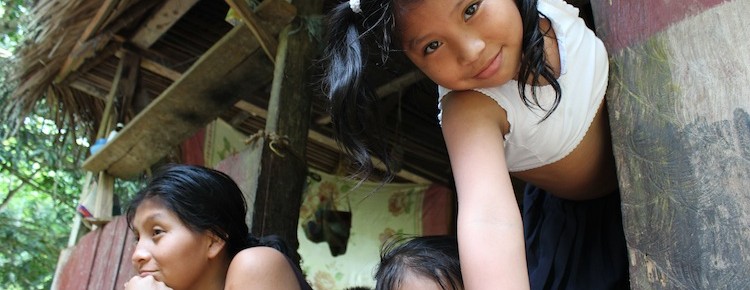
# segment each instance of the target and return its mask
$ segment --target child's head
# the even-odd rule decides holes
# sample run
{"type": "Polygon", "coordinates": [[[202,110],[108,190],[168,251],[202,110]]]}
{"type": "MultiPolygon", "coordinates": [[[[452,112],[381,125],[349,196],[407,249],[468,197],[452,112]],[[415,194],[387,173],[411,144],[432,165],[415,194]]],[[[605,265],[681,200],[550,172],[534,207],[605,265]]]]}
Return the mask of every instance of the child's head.
{"type": "MultiPolygon", "coordinates": [[[[437,1],[415,0],[353,0],[342,2],[330,11],[328,21],[328,42],[324,53],[325,74],[322,80],[325,94],[331,101],[331,113],[338,140],[366,171],[371,167],[370,154],[390,165],[388,149],[382,146],[383,138],[376,111],[378,99],[365,75],[369,66],[386,66],[391,53],[402,53],[419,69],[435,83],[452,90],[464,90],[502,85],[514,79],[523,81],[518,82],[519,93],[526,101],[526,83],[538,84],[547,79],[559,91],[552,69],[546,64],[543,36],[545,32],[540,30],[537,0],[495,0],[473,1],[449,0],[437,1]],[[379,55],[379,59],[373,59],[372,55],[379,55]]],[[[527,103],[534,104],[533,99],[527,103]]]]}
{"type": "Polygon", "coordinates": [[[463,284],[459,260],[458,245],[455,237],[447,236],[428,236],[424,237],[415,237],[392,241],[384,248],[379,266],[375,276],[376,282],[376,290],[407,289],[459,290],[463,288],[463,284]]]}
{"type": "Polygon", "coordinates": [[[249,231],[245,219],[247,209],[243,194],[235,182],[227,175],[219,171],[199,166],[183,165],[171,165],[163,168],[154,175],[145,188],[138,192],[131,202],[127,212],[127,217],[130,227],[134,226],[133,221],[141,204],[147,201],[151,201],[160,204],[177,216],[183,224],[195,232],[209,232],[226,241],[229,258],[248,246],[248,237],[249,231]]]}

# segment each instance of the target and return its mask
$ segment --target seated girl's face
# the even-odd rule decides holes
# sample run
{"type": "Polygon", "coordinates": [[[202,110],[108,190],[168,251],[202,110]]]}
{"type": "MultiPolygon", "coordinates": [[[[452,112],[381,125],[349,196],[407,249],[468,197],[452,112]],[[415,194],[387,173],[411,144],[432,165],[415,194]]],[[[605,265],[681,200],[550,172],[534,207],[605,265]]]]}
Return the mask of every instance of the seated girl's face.
{"type": "Polygon", "coordinates": [[[205,271],[207,257],[212,239],[209,234],[195,232],[186,226],[175,213],[165,207],[159,200],[151,199],[144,201],[138,206],[132,222],[133,231],[137,242],[132,257],[132,263],[141,277],[152,275],[157,281],[161,281],[173,289],[188,289],[195,285],[200,285],[200,276],[205,271]]]}

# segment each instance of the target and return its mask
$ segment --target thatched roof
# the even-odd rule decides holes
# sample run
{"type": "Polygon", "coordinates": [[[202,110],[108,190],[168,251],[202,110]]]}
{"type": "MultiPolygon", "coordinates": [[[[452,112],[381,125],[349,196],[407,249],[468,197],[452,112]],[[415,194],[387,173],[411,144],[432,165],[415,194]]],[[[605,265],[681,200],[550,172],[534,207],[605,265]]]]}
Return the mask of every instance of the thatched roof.
{"type": "MultiPolygon", "coordinates": [[[[63,127],[84,126],[88,139],[93,141],[102,120],[108,96],[118,84],[123,64],[133,57],[138,65],[138,84],[132,98],[125,100],[117,98],[113,105],[117,120],[128,126],[151,101],[161,97],[191,69],[213,47],[236,28],[225,20],[229,7],[226,2],[213,0],[118,0],[57,0],[53,1],[39,1],[33,11],[34,17],[32,38],[20,49],[17,73],[20,84],[8,107],[17,118],[24,116],[42,99],[58,110],[59,121],[63,127]]],[[[395,74],[391,72],[376,72],[373,82],[380,87],[387,114],[386,120],[399,120],[399,144],[404,150],[402,169],[419,179],[449,183],[450,169],[436,116],[435,88],[432,83],[414,74],[395,74]]],[[[320,138],[308,142],[308,165],[329,172],[336,171],[343,156],[337,148],[331,146],[332,132],[328,122],[325,102],[321,99],[313,102],[310,132],[320,138]]],[[[241,97],[242,105],[232,103],[214,116],[222,118],[244,133],[251,134],[263,128],[264,115],[248,111],[248,107],[267,108],[270,88],[270,75],[241,97]]]]}

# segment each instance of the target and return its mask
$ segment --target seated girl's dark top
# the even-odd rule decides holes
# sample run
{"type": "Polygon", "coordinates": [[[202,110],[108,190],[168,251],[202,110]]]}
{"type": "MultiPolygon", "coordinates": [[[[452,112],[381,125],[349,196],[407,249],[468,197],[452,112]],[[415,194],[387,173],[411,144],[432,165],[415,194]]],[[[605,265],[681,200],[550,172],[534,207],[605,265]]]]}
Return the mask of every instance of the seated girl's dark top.
{"type": "Polygon", "coordinates": [[[312,290],[311,286],[308,284],[298,266],[288,257],[287,256],[287,260],[292,268],[298,281],[301,290],[312,290]]]}

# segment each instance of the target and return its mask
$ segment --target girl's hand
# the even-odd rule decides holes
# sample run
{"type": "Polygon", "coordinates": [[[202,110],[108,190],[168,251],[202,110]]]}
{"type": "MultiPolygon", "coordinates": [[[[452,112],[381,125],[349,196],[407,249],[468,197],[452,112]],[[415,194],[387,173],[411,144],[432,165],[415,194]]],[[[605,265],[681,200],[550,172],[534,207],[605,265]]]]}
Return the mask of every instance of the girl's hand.
{"type": "Polygon", "coordinates": [[[147,289],[158,290],[173,290],[164,283],[160,281],[156,281],[153,276],[149,276],[144,277],[136,276],[132,277],[129,281],[125,283],[125,290],[147,289]]]}

